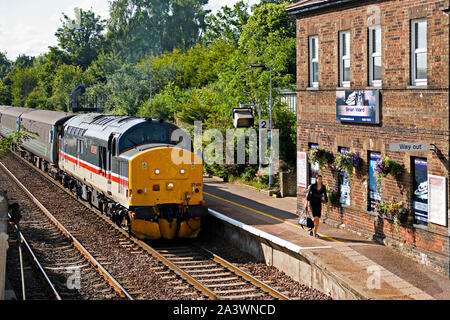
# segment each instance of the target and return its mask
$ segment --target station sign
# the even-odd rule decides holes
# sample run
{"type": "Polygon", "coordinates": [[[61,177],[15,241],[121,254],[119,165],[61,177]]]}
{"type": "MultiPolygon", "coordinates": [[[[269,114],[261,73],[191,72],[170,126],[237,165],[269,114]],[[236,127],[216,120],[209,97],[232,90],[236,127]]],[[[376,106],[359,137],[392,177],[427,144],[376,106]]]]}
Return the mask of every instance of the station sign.
{"type": "Polygon", "coordinates": [[[269,129],[269,120],[267,119],[261,119],[259,123],[259,128],[262,129],[269,129]]]}
{"type": "Polygon", "coordinates": [[[390,143],[389,147],[389,151],[400,152],[420,152],[429,151],[430,149],[430,144],[428,143],[390,143]]]}
{"type": "Polygon", "coordinates": [[[376,124],[380,123],[380,106],[379,91],[375,90],[365,90],[361,91],[336,91],[336,117],[337,121],[344,122],[376,124]]]}

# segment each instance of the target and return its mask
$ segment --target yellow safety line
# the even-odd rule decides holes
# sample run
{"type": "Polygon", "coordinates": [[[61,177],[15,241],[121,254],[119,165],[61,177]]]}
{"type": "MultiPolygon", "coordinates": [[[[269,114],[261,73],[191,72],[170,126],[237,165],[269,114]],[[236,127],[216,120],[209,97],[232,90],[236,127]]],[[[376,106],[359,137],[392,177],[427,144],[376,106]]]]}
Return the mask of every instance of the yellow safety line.
{"type": "MultiPolygon", "coordinates": [[[[220,197],[206,192],[202,192],[207,195],[218,199],[232,204],[246,209],[262,215],[267,217],[278,221],[289,225],[303,230],[304,229],[300,226],[287,221],[268,214],[255,209],[250,208],[245,206],[226,199],[220,197]]],[[[344,243],[340,241],[322,234],[318,233],[319,237],[325,238],[338,243],[344,243]]]]}

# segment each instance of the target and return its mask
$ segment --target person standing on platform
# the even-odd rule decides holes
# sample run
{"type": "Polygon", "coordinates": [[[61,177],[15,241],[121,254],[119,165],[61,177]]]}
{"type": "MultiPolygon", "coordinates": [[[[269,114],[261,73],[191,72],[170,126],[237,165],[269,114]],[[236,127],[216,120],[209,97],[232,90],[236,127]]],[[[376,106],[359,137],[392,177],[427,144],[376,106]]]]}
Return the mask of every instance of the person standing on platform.
{"type": "Polygon", "coordinates": [[[314,222],[314,230],[310,229],[310,235],[313,236],[318,237],[318,230],[323,204],[327,202],[328,200],[326,189],[326,187],[323,183],[323,177],[319,174],[317,174],[315,183],[309,186],[307,192],[305,210],[307,210],[308,204],[311,210],[314,222]]]}

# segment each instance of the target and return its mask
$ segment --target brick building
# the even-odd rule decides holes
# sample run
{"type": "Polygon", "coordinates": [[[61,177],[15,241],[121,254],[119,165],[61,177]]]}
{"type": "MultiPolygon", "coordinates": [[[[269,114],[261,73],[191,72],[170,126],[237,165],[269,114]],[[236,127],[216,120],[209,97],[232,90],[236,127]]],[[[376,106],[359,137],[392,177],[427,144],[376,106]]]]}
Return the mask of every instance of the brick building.
{"type": "Polygon", "coordinates": [[[362,164],[351,177],[328,166],[321,168],[325,183],[337,192],[338,203],[330,207],[324,222],[351,230],[392,247],[450,277],[449,216],[449,103],[450,66],[449,39],[449,0],[358,0],[305,0],[286,7],[286,11],[296,20],[297,41],[297,149],[299,158],[298,177],[298,212],[303,212],[306,186],[311,182],[311,172],[318,169],[313,165],[302,163],[305,153],[312,148],[322,147],[335,156],[346,151],[357,152],[362,160],[362,164]],[[403,201],[408,211],[398,227],[391,218],[378,216],[375,204],[393,199],[397,202],[403,201]],[[403,167],[401,173],[395,177],[388,175],[378,181],[373,173],[379,160],[386,155],[403,167]],[[422,147],[424,151],[403,151],[403,146],[422,147]]]}

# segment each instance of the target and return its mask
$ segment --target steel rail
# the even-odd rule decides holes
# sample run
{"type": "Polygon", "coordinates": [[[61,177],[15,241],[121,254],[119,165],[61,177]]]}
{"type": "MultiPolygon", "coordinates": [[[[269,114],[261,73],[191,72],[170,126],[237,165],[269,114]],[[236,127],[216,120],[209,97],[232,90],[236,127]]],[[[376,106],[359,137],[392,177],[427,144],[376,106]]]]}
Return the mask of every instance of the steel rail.
{"type": "Polygon", "coordinates": [[[136,238],[129,235],[126,231],[119,227],[98,210],[90,205],[80,200],[73,194],[67,190],[59,183],[50,177],[45,174],[39,169],[27,162],[21,157],[15,154],[21,161],[31,168],[32,168],[43,176],[49,181],[68,194],[76,200],[81,204],[90,210],[94,211],[98,216],[117,230],[124,236],[132,241],[139,246],[145,250],[165,265],[171,270],[183,278],[197,289],[207,296],[212,300],[221,300],[222,298],[216,294],[200,282],[188,274],[180,268],[157,252],[157,251],[144,242],[136,238]]]}
{"type": "Polygon", "coordinates": [[[233,271],[236,274],[240,276],[254,285],[269,293],[272,296],[278,299],[283,300],[292,300],[290,298],[256,278],[242,270],[236,266],[224,259],[218,256],[205,248],[200,248],[212,256],[214,261],[226,268],[233,271]]]}
{"type": "MultiPolygon", "coordinates": [[[[21,157],[16,154],[13,154],[28,166],[43,176],[49,181],[72,197],[85,207],[94,212],[107,223],[113,227],[128,239],[132,241],[164,264],[171,270],[180,276],[204,294],[210,299],[215,300],[222,300],[223,298],[215,293],[205,285],[191,276],[175,264],[167,259],[156,250],[143,241],[131,235],[123,229],[119,227],[97,209],[89,204],[81,200],[75,195],[62,186],[61,184],[53,179],[38,168],[27,162],[21,157]]],[[[250,282],[254,285],[269,293],[272,296],[281,300],[292,300],[286,296],[245,272],[224,259],[207,250],[208,249],[200,248],[213,256],[213,260],[250,282]]]]}
{"type": "MultiPolygon", "coordinates": [[[[62,300],[56,289],[42,266],[35,255],[33,251],[29,245],[21,231],[20,231],[18,226],[14,222],[14,226],[19,236],[18,242],[19,241],[21,241],[25,246],[35,265],[38,269],[41,275],[44,279],[45,283],[49,288],[53,295],[56,300],[62,300]]],[[[8,214],[8,217],[11,218],[10,214],[8,214]]]]}
{"type": "Polygon", "coordinates": [[[130,239],[142,247],[160,261],[168,267],[174,272],[178,274],[182,277],[189,283],[213,300],[222,300],[223,298],[215,293],[206,286],[200,282],[170,261],[154,249],[144,242],[140,240],[135,239],[131,236],[130,239]]]}
{"type": "Polygon", "coordinates": [[[45,214],[66,236],[72,243],[100,272],[110,284],[120,295],[125,297],[130,300],[135,300],[128,293],[108,272],[83,246],[57,219],[52,215],[26,187],[15,177],[13,173],[8,170],[4,164],[0,162],[0,165],[2,168],[16,183],[45,214]]]}

